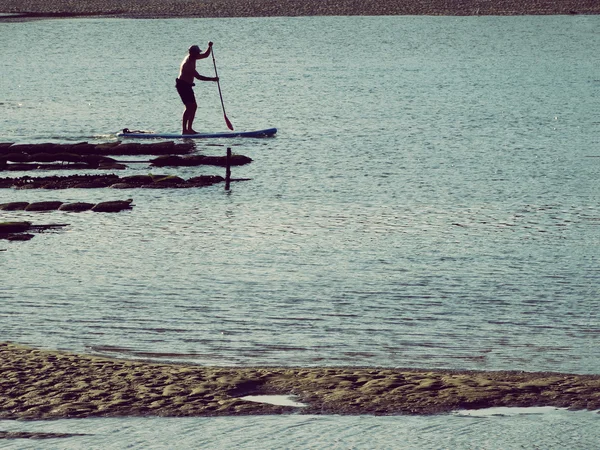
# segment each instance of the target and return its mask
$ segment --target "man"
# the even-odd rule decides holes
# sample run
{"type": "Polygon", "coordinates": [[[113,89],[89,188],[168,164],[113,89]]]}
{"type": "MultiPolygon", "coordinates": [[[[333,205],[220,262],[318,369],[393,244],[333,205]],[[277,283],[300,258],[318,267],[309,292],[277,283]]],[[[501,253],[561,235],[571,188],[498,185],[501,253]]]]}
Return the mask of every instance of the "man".
{"type": "Polygon", "coordinates": [[[213,43],[209,41],[207,50],[203,53],[197,45],[190,46],[187,57],[182,62],[180,68],[179,76],[176,80],[176,87],[178,92],[185,107],[182,119],[182,134],[198,134],[193,130],[192,126],[197,108],[197,105],[193,89],[195,79],[203,81],[219,81],[218,77],[207,77],[199,74],[196,70],[196,60],[207,58],[210,54],[213,43]]]}

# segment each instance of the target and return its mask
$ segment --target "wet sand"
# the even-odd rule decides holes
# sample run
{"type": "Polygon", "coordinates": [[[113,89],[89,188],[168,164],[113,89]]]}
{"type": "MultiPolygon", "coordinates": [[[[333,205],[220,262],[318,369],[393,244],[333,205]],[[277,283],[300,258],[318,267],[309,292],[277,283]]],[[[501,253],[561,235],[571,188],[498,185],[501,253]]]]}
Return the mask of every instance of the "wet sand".
{"type": "Polygon", "coordinates": [[[600,409],[600,376],[550,373],[494,372],[371,368],[288,368],[254,367],[228,368],[140,362],[43,350],[7,343],[0,343],[0,419],[41,419],[136,416],[203,416],[279,414],[297,412],[298,408],[250,402],[239,398],[248,395],[293,395],[308,406],[299,410],[303,414],[435,414],[460,409],[477,409],[498,406],[548,406],[595,410],[600,409]]]}
{"type": "Polygon", "coordinates": [[[254,17],[287,16],[344,15],[447,15],[451,16],[478,15],[545,15],[568,14],[600,14],[600,3],[596,0],[537,0],[533,1],[513,0],[425,0],[391,1],[329,0],[300,1],[292,0],[178,0],[84,0],[74,1],[52,0],[0,0],[0,13],[20,13],[30,17],[106,16],[141,18],[177,17],[254,17]]]}

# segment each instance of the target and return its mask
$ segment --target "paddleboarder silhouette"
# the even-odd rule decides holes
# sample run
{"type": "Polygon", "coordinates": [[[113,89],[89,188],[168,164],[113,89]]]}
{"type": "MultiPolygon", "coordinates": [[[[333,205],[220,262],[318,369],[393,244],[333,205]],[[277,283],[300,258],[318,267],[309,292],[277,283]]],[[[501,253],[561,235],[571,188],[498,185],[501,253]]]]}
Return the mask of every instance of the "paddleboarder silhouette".
{"type": "Polygon", "coordinates": [[[176,80],[176,88],[185,106],[182,118],[182,134],[197,134],[192,127],[197,108],[197,104],[193,90],[194,80],[218,82],[219,77],[208,77],[199,74],[196,69],[196,61],[207,58],[211,53],[213,43],[209,41],[207,50],[203,53],[197,45],[191,46],[188,51],[188,55],[185,57],[180,66],[179,76],[176,80]]]}

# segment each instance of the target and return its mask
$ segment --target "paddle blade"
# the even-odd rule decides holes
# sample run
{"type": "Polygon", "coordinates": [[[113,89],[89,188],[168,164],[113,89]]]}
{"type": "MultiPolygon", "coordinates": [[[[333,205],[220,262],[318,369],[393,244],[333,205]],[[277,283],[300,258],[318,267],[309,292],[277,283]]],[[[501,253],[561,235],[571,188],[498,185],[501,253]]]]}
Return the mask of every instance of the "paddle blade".
{"type": "Polygon", "coordinates": [[[232,124],[226,115],[224,115],[224,118],[226,122],[227,127],[231,130],[232,130],[233,132],[234,128],[232,124]]]}

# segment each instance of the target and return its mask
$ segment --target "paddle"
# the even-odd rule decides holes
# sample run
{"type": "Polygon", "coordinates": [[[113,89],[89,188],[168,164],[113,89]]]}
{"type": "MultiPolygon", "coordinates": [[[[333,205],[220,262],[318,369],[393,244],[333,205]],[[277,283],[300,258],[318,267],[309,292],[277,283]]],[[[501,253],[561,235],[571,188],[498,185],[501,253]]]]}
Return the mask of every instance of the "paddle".
{"type": "MultiPolygon", "coordinates": [[[[218,81],[217,81],[218,88],[221,102],[225,121],[227,125],[227,126],[230,130],[234,130],[234,128],[230,121],[226,115],[220,86],[220,82],[218,81]]],[[[214,55],[214,51],[211,45],[211,53],[213,61],[215,73],[215,75],[218,79],[218,74],[214,55]]]]}

